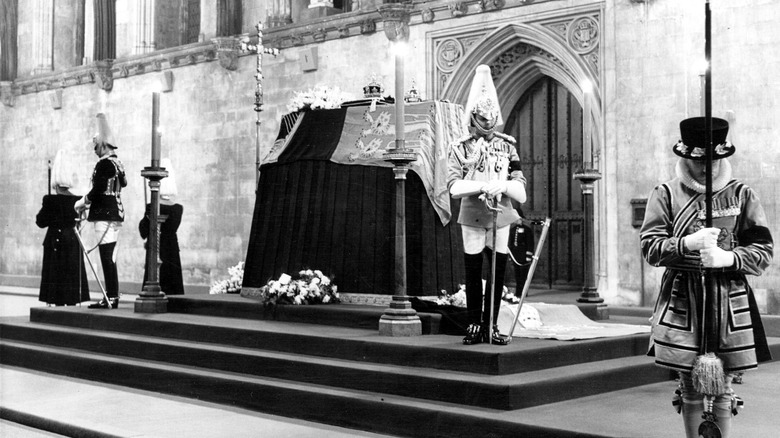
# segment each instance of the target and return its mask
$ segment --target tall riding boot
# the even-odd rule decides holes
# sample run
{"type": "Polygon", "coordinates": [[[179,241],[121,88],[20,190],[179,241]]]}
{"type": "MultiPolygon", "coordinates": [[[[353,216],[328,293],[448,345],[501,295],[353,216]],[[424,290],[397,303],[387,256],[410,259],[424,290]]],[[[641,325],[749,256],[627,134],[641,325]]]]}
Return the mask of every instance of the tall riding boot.
{"type": "MultiPolygon", "coordinates": [[[[504,279],[508,255],[497,251],[496,256],[495,285],[490,284],[492,279],[488,279],[488,283],[486,287],[485,300],[483,314],[483,325],[485,328],[485,336],[487,337],[488,332],[487,328],[490,323],[490,297],[486,291],[492,291],[493,295],[493,307],[492,312],[493,330],[492,343],[500,345],[505,345],[509,343],[509,337],[504,335],[499,334],[497,321],[503,295],[504,279]]],[[[489,264],[492,263],[492,250],[486,247],[484,252],[488,255],[489,264]]],[[[490,271],[492,274],[492,265],[490,265],[490,271]]],[[[489,342],[486,338],[484,342],[489,342]]]]}
{"type": "Polygon", "coordinates": [[[116,242],[98,245],[102,267],[104,272],[105,286],[108,298],[113,299],[118,299],[119,295],[119,290],[118,273],[114,255],[116,246],[116,242]]]}
{"type": "Polygon", "coordinates": [[[482,254],[464,254],[466,282],[465,281],[466,293],[467,317],[468,321],[467,334],[462,343],[469,345],[481,342],[482,332],[482,328],[480,324],[482,309],[482,299],[483,295],[482,278],[482,254]]]}

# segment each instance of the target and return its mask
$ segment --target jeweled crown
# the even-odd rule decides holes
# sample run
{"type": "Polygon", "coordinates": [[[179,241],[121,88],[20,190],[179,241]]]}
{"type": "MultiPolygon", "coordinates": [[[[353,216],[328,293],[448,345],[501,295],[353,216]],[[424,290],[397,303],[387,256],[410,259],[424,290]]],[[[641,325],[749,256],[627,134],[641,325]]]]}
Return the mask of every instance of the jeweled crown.
{"type": "Polygon", "coordinates": [[[384,91],[383,86],[378,81],[375,75],[372,75],[369,84],[363,87],[364,98],[381,98],[384,91]]]}

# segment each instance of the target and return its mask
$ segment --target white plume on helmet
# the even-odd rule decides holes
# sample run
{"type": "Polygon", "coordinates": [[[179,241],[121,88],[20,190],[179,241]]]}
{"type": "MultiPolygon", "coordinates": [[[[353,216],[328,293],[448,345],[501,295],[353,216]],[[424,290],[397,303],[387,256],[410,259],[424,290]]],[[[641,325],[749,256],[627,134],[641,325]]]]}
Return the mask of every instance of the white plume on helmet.
{"type": "Polygon", "coordinates": [[[113,133],[108,124],[106,117],[104,113],[98,113],[96,117],[97,119],[97,130],[94,137],[94,141],[99,144],[105,144],[110,146],[116,150],[117,146],[113,133]]]}
{"type": "Polygon", "coordinates": [[[482,64],[476,68],[475,73],[465,108],[466,117],[470,120],[473,114],[482,116],[491,121],[495,121],[494,127],[500,126],[504,123],[499,104],[496,89],[492,79],[491,71],[489,66],[482,64]]]}

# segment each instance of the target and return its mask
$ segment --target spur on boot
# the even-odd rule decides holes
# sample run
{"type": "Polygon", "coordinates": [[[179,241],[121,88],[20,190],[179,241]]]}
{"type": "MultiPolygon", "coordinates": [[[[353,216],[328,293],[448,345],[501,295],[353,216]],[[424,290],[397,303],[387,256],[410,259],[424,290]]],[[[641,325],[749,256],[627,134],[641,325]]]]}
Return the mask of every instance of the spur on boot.
{"type": "Polygon", "coordinates": [[[119,299],[117,298],[113,298],[108,301],[104,299],[98,302],[89,305],[88,308],[92,309],[99,308],[110,308],[114,309],[118,308],[119,299]]]}
{"type": "Polygon", "coordinates": [[[466,329],[467,333],[463,340],[463,344],[467,345],[471,345],[479,343],[483,341],[483,334],[482,327],[478,324],[471,324],[466,329]]]}
{"type": "MultiPolygon", "coordinates": [[[[508,336],[500,333],[497,325],[494,324],[492,334],[492,344],[501,345],[507,345],[511,342],[511,338],[508,336]]],[[[488,342],[487,338],[488,336],[487,330],[484,334],[485,338],[484,342],[488,342]]]]}

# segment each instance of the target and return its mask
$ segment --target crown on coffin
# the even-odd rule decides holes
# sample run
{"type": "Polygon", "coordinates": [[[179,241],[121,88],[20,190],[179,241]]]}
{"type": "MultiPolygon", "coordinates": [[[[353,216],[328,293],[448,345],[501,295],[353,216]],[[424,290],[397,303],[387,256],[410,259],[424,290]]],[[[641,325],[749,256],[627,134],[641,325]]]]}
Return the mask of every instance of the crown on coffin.
{"type": "Polygon", "coordinates": [[[411,89],[405,94],[404,98],[405,102],[410,103],[419,102],[423,101],[416,87],[416,85],[415,80],[412,80],[412,82],[411,89]]]}
{"type": "Polygon", "coordinates": [[[369,84],[363,87],[364,98],[381,98],[384,91],[383,86],[378,81],[375,75],[372,75],[369,84]]]}

